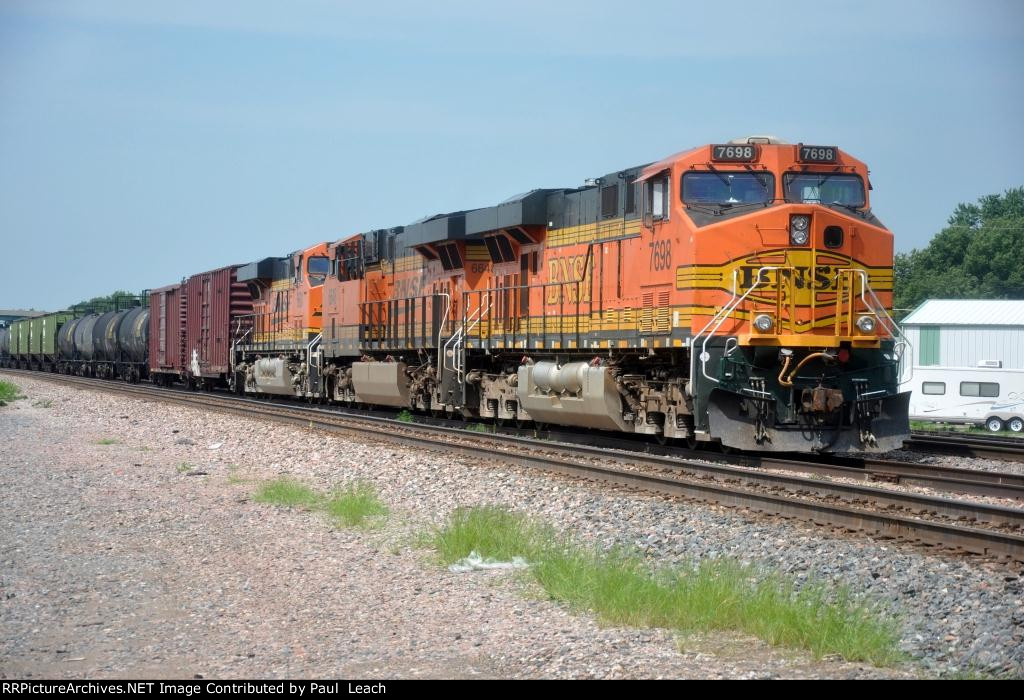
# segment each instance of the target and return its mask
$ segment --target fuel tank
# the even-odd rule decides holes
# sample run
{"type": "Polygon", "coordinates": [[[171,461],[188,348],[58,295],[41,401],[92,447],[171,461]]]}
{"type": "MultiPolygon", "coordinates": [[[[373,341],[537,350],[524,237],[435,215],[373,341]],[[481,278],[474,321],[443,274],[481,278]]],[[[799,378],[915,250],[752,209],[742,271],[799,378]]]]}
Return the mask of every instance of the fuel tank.
{"type": "Polygon", "coordinates": [[[556,362],[542,361],[535,364],[524,364],[519,367],[517,381],[517,396],[521,405],[534,421],[614,431],[635,432],[634,425],[623,418],[624,411],[621,396],[608,367],[592,366],[585,362],[575,362],[560,366],[556,362]]]}
{"type": "Polygon", "coordinates": [[[353,362],[352,367],[352,383],[356,394],[361,402],[398,407],[409,407],[409,378],[406,373],[406,364],[399,362],[353,362]]]}
{"type": "Polygon", "coordinates": [[[252,369],[255,383],[259,392],[263,393],[294,396],[296,392],[293,381],[294,377],[288,366],[287,361],[283,358],[262,358],[255,362],[252,369]]]}

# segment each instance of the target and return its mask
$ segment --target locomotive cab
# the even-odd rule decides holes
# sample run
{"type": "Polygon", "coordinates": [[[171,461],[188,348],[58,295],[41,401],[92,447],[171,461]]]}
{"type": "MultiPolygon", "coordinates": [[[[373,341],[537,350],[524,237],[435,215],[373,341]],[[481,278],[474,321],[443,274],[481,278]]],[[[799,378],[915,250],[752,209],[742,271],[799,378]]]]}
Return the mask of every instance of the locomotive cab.
{"type": "Polygon", "coordinates": [[[909,433],[907,410],[909,396],[898,391],[905,340],[888,312],[892,298],[892,235],[869,210],[866,166],[835,147],[787,144],[769,137],[698,148],[674,164],[680,185],[679,211],[691,227],[692,257],[678,269],[677,287],[700,311],[693,316],[688,393],[692,396],[697,434],[734,447],[756,450],[885,450],[900,447],[909,433]]]}

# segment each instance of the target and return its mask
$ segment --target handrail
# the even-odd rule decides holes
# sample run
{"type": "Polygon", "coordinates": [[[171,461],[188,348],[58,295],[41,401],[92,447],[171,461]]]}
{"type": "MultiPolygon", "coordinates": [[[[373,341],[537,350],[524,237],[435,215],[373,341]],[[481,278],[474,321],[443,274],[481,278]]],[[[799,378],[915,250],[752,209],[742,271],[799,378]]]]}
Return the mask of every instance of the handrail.
{"type": "MultiPolygon", "coordinates": [[[[720,383],[718,379],[707,374],[706,367],[708,357],[706,350],[707,343],[730,314],[756,289],[762,284],[762,276],[765,271],[784,269],[780,266],[764,266],[758,269],[757,276],[752,285],[742,296],[738,296],[738,270],[733,271],[733,295],[729,302],[694,336],[691,345],[691,367],[690,376],[694,378],[696,371],[696,356],[693,350],[699,338],[704,335],[700,356],[702,365],[701,370],[704,377],[716,383],[720,383]]],[[[691,378],[690,390],[691,396],[693,391],[691,378]]]]}
{"type": "Polygon", "coordinates": [[[483,318],[492,305],[488,297],[487,307],[480,304],[474,312],[467,317],[457,331],[446,342],[442,351],[442,368],[452,370],[455,374],[459,383],[463,383],[464,369],[464,364],[461,360],[461,347],[466,334],[474,328],[483,318]],[[452,365],[449,369],[443,361],[450,345],[453,351],[452,360],[452,365]]]}
{"type": "Polygon", "coordinates": [[[862,278],[861,300],[869,311],[886,322],[889,334],[896,342],[893,351],[897,358],[899,364],[897,378],[901,384],[912,379],[913,375],[913,346],[908,337],[904,334],[878,297],[870,284],[867,271],[860,268],[844,268],[837,271],[837,273],[848,272],[855,272],[862,278]],[[910,350],[910,362],[903,363],[906,352],[906,348],[910,350]],[[905,380],[903,377],[904,370],[909,367],[910,373],[905,380]],[[867,299],[865,293],[869,294],[874,302],[873,306],[867,299]],[[905,349],[898,349],[902,343],[905,349]]]}
{"type": "Polygon", "coordinates": [[[448,322],[448,318],[451,310],[451,295],[447,292],[434,292],[435,296],[441,296],[445,297],[446,301],[445,311],[438,328],[437,348],[439,348],[438,369],[438,380],[440,380],[441,375],[443,355],[441,339],[448,322]]]}
{"type": "MultiPolygon", "coordinates": [[[[312,358],[313,358],[314,346],[318,346],[322,339],[322,332],[311,339],[307,345],[307,367],[312,367],[313,363],[312,358]]],[[[321,366],[317,363],[317,369],[321,366]]]]}

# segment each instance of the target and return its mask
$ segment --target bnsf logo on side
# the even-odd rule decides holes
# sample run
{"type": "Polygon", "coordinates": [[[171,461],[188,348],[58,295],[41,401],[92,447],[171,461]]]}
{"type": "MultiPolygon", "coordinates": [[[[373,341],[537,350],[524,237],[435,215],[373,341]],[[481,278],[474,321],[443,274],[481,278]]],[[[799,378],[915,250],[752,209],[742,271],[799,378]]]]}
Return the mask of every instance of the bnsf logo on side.
{"type": "MultiPolygon", "coordinates": [[[[777,274],[786,279],[792,278],[794,287],[801,290],[806,289],[812,289],[816,291],[835,291],[838,287],[837,267],[826,265],[820,265],[813,268],[809,266],[797,266],[792,269],[774,270],[766,270],[762,275],[760,289],[776,289],[777,274]]],[[[761,265],[749,266],[745,265],[739,267],[740,274],[739,285],[741,289],[748,289],[754,285],[761,265]]]]}
{"type": "Polygon", "coordinates": [[[590,302],[591,298],[591,279],[593,266],[592,259],[588,265],[586,255],[580,255],[549,259],[548,264],[548,283],[556,283],[546,288],[545,299],[547,304],[557,304],[564,300],[573,303],[577,301],[590,302]],[[581,280],[583,284],[571,284],[581,280]]]}
{"type": "Polygon", "coordinates": [[[421,277],[413,277],[404,279],[396,280],[394,284],[394,292],[393,299],[399,299],[423,296],[423,281],[421,277]]]}

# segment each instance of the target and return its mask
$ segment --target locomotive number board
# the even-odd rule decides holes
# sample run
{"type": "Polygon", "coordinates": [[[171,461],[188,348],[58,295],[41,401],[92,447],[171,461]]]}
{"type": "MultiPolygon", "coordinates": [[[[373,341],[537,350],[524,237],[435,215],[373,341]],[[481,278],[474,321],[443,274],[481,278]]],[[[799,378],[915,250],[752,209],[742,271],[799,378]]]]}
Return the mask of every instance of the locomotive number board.
{"type": "Polygon", "coordinates": [[[833,146],[817,146],[799,145],[798,150],[798,161],[808,163],[835,163],[838,159],[838,149],[833,146]]]}
{"type": "Polygon", "coordinates": [[[757,146],[753,145],[748,145],[723,144],[721,145],[712,145],[712,160],[720,162],[752,162],[757,160],[758,154],[757,146]]]}

